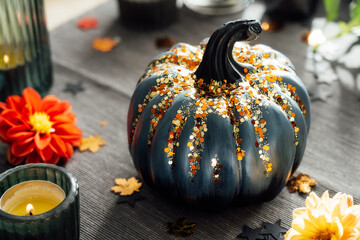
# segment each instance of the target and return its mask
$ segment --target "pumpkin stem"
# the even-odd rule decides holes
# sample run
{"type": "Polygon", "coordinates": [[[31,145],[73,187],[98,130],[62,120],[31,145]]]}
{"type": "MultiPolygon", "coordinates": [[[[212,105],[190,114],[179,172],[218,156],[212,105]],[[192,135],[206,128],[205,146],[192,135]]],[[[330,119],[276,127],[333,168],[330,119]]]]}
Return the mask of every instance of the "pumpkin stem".
{"type": "Polygon", "coordinates": [[[197,79],[203,79],[205,84],[210,84],[213,79],[221,84],[225,79],[227,83],[234,83],[237,81],[242,81],[245,75],[244,70],[245,66],[250,71],[254,68],[249,64],[240,64],[233,59],[232,51],[236,41],[249,41],[254,40],[258,37],[262,30],[260,22],[257,20],[237,20],[226,23],[213,33],[209,40],[201,63],[195,73],[197,79]]]}

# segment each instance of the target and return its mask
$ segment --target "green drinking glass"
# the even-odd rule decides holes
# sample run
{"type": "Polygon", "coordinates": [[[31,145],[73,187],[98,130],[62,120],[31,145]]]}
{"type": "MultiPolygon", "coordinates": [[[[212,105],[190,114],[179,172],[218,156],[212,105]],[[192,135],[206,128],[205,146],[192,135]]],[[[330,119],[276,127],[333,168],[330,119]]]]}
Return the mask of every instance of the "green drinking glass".
{"type": "Polygon", "coordinates": [[[0,101],[4,101],[9,95],[20,95],[25,87],[31,87],[38,91],[41,95],[46,95],[52,84],[52,70],[49,41],[44,10],[44,4],[43,0],[0,0],[0,101]]]}

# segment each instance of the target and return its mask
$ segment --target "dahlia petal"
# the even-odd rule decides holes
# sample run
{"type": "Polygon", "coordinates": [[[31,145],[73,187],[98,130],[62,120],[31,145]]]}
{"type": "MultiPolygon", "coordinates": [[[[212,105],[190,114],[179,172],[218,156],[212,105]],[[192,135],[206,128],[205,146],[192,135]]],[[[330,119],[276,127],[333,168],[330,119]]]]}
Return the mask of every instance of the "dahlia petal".
{"type": "Polygon", "coordinates": [[[24,161],[26,157],[27,156],[22,157],[18,157],[14,156],[11,152],[11,148],[9,147],[8,146],[7,154],[8,162],[11,164],[16,166],[24,162],[24,161]]]}
{"type": "Polygon", "coordinates": [[[81,138],[82,134],[82,132],[77,126],[70,124],[65,123],[67,124],[62,124],[55,127],[54,126],[55,131],[54,133],[62,138],[67,139],[77,138],[81,138]]]}
{"type": "Polygon", "coordinates": [[[51,117],[61,114],[65,114],[71,111],[71,107],[72,108],[70,103],[66,101],[61,101],[61,102],[55,105],[47,110],[46,113],[51,117]]]}
{"type": "Polygon", "coordinates": [[[46,163],[51,164],[57,164],[59,162],[60,158],[61,157],[56,154],[53,154],[53,155],[50,159],[45,161],[46,163]]]}
{"type": "Polygon", "coordinates": [[[54,152],[58,155],[62,157],[65,157],[66,155],[66,146],[64,142],[61,138],[54,134],[53,134],[51,139],[50,146],[54,152]]]}
{"type": "Polygon", "coordinates": [[[21,125],[25,123],[25,121],[20,114],[15,111],[7,109],[1,113],[0,117],[2,120],[3,121],[10,126],[21,125]]]}
{"type": "Polygon", "coordinates": [[[9,140],[16,141],[21,141],[31,137],[34,135],[34,132],[30,131],[30,129],[25,125],[18,125],[8,129],[7,133],[6,131],[6,136],[9,140]]]}
{"type": "Polygon", "coordinates": [[[42,160],[43,161],[45,162],[53,157],[54,152],[49,146],[47,147],[42,150],[37,150],[38,153],[42,160]]]}
{"type": "Polygon", "coordinates": [[[38,132],[36,132],[35,137],[35,141],[36,147],[38,150],[42,150],[49,145],[49,144],[51,140],[51,135],[49,134],[41,134],[38,132]]]}
{"type": "Polygon", "coordinates": [[[21,97],[16,95],[15,95],[8,97],[6,100],[7,108],[16,110],[16,111],[20,113],[23,106],[23,104],[21,100],[21,97]]]}
{"type": "Polygon", "coordinates": [[[24,144],[19,144],[16,142],[15,142],[10,145],[11,151],[11,153],[17,157],[22,157],[27,155],[34,151],[35,147],[35,144],[32,140],[31,142],[24,144]]]}
{"type": "Polygon", "coordinates": [[[35,151],[33,152],[27,157],[25,162],[26,164],[33,163],[40,163],[42,162],[41,158],[37,152],[35,151]]]}
{"type": "Polygon", "coordinates": [[[40,111],[43,112],[48,112],[48,110],[57,105],[60,101],[56,96],[52,95],[47,95],[49,96],[44,97],[40,105],[40,111]]]}
{"type": "Polygon", "coordinates": [[[71,113],[64,114],[60,114],[52,117],[52,118],[49,119],[53,122],[54,122],[54,126],[56,126],[58,124],[68,123],[69,124],[75,124],[77,119],[76,118],[75,114],[71,112],[71,113]]]}
{"type": "Polygon", "coordinates": [[[22,96],[25,101],[26,105],[29,104],[32,108],[33,111],[39,111],[40,109],[41,98],[40,94],[33,89],[29,87],[23,90],[23,92],[22,96]]]}
{"type": "Polygon", "coordinates": [[[69,143],[65,143],[66,147],[66,158],[70,159],[69,158],[73,155],[73,146],[69,143]]]}

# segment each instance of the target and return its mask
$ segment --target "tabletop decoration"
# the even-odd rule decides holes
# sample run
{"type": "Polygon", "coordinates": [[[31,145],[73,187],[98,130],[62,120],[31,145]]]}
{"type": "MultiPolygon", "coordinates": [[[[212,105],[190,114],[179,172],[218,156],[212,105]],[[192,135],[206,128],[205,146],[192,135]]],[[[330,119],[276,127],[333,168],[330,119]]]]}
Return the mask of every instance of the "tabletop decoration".
{"type": "Polygon", "coordinates": [[[102,122],[101,120],[101,126],[105,127],[107,124],[107,122],[103,120],[102,122]]]}
{"type": "Polygon", "coordinates": [[[286,232],[286,229],[281,226],[281,219],[280,219],[275,222],[276,223],[263,222],[261,226],[261,227],[253,229],[244,224],[243,233],[239,234],[236,238],[245,238],[249,240],[254,240],[265,239],[263,240],[271,239],[275,239],[277,240],[284,239],[283,234],[287,233],[286,232]]]}
{"type": "Polygon", "coordinates": [[[326,190],[320,198],[312,191],[305,201],[305,207],[295,209],[293,212],[292,228],[286,233],[285,240],[306,239],[331,239],[344,240],[359,239],[360,235],[360,205],[354,205],[352,196],[342,193],[338,193],[330,199],[328,191],[326,190]]]}
{"type": "Polygon", "coordinates": [[[38,92],[31,88],[26,88],[21,96],[14,95],[7,98],[6,103],[0,102],[0,140],[9,144],[7,154],[8,160],[11,164],[16,165],[23,163],[38,163],[43,162],[53,164],[57,164],[61,158],[66,163],[73,154],[73,147],[80,145],[82,133],[80,129],[75,125],[77,119],[75,115],[71,110],[71,103],[59,100],[55,95],[48,95],[42,99],[38,92]]]}
{"type": "Polygon", "coordinates": [[[132,195],[135,191],[138,192],[139,192],[142,185],[142,183],[138,181],[139,180],[134,177],[132,177],[128,179],[123,178],[119,178],[115,179],[115,182],[116,186],[111,187],[111,190],[116,193],[120,193],[120,195],[125,196],[132,195]]]}
{"type": "Polygon", "coordinates": [[[197,224],[193,222],[190,222],[187,218],[181,217],[174,222],[168,222],[166,223],[167,227],[166,232],[177,237],[187,237],[192,235],[196,232],[195,231],[197,224]]]}
{"type": "Polygon", "coordinates": [[[78,20],[76,24],[78,28],[84,31],[91,29],[96,29],[98,26],[98,20],[96,18],[92,17],[85,17],[78,20]]]}
{"type": "Polygon", "coordinates": [[[79,239],[79,190],[77,182],[73,175],[68,172],[63,168],[50,164],[29,164],[18,166],[0,174],[0,233],[1,239],[13,240],[24,239],[30,239],[45,240],[49,239],[56,240],[75,240],[79,239]]]}
{"type": "Polygon", "coordinates": [[[176,42],[176,40],[168,36],[161,36],[163,37],[159,37],[155,39],[155,44],[157,48],[167,48],[167,49],[174,45],[176,42]]]}
{"type": "Polygon", "coordinates": [[[76,83],[66,83],[66,85],[64,89],[63,88],[63,92],[68,92],[72,94],[73,96],[77,95],[77,93],[84,91],[85,91],[85,88],[83,87],[83,83],[84,82],[80,81],[76,83]]]}
{"type": "Polygon", "coordinates": [[[263,231],[263,227],[261,227],[253,229],[249,227],[246,225],[244,225],[243,228],[243,233],[240,234],[236,237],[239,238],[244,238],[248,240],[264,240],[265,238],[265,236],[260,233],[263,231]]]}
{"type": "Polygon", "coordinates": [[[4,101],[8,96],[15,95],[19,95],[27,87],[31,87],[37,90],[43,96],[48,92],[53,82],[51,58],[48,31],[47,31],[43,0],[35,0],[30,3],[26,0],[9,1],[2,1],[0,9],[1,22],[0,39],[0,101],[4,101]]]}
{"type": "Polygon", "coordinates": [[[262,235],[269,235],[274,239],[284,239],[283,234],[285,234],[287,231],[287,229],[283,228],[281,225],[281,218],[274,223],[272,224],[267,222],[263,222],[262,224],[264,228],[261,232],[262,235]]]}
{"type": "Polygon", "coordinates": [[[90,135],[89,137],[83,138],[82,137],[81,142],[79,148],[80,152],[88,150],[93,153],[95,153],[99,151],[100,147],[106,144],[105,140],[100,136],[94,136],[90,135]]]}
{"type": "Polygon", "coordinates": [[[121,40],[120,37],[116,37],[112,38],[110,37],[106,37],[104,38],[95,38],[92,44],[93,49],[94,49],[101,52],[109,52],[118,45],[121,40]]]}
{"type": "Polygon", "coordinates": [[[140,201],[145,199],[146,197],[141,194],[142,193],[136,192],[131,195],[123,196],[120,195],[119,200],[118,198],[117,203],[127,203],[133,208],[135,208],[135,205],[137,201],[140,201]]]}
{"type": "Polygon", "coordinates": [[[311,192],[311,188],[317,185],[317,184],[316,180],[311,178],[308,174],[299,173],[296,177],[294,176],[293,176],[289,179],[287,183],[287,187],[290,193],[296,192],[297,191],[300,193],[309,193],[311,192]]]}
{"type": "Polygon", "coordinates": [[[161,54],[151,62],[140,79],[131,100],[128,115],[128,138],[130,151],[135,166],[144,181],[160,190],[188,203],[204,206],[228,206],[232,203],[243,203],[272,200],[282,189],[288,178],[299,166],[305,149],[307,136],[310,125],[310,104],[308,94],[305,87],[297,75],[291,62],[286,56],[268,46],[259,44],[252,47],[246,43],[237,41],[250,41],[256,39],[262,31],[260,22],[253,20],[237,20],[225,24],[197,47],[182,43],[177,44],[168,51],[161,54]]]}

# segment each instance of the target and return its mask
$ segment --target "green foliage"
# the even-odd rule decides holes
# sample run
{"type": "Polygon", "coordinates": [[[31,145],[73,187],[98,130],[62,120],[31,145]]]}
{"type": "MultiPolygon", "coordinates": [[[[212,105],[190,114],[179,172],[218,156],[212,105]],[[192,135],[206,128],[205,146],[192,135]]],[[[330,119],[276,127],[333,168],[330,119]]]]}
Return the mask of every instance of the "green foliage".
{"type": "MultiPolygon", "coordinates": [[[[360,0],[354,0],[350,3],[349,8],[350,16],[350,20],[348,23],[341,21],[339,22],[340,32],[339,34],[334,37],[338,37],[352,32],[353,27],[360,26],[360,0]]],[[[338,17],[339,10],[340,0],[323,0],[324,2],[327,17],[327,21],[333,21],[337,19],[338,17]]]]}
{"type": "Polygon", "coordinates": [[[337,19],[338,18],[338,14],[339,10],[340,0],[324,0],[325,9],[327,17],[327,21],[333,21],[337,19]]]}

